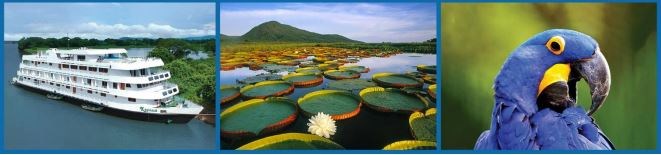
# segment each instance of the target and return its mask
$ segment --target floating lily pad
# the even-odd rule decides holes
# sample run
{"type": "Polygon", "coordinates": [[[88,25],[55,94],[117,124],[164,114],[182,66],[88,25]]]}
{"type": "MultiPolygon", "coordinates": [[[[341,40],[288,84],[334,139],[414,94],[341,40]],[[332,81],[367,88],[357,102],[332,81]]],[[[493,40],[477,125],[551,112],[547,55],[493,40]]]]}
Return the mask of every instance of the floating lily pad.
{"type": "Polygon", "coordinates": [[[292,60],[285,60],[277,62],[278,65],[292,66],[296,66],[300,64],[300,62],[292,60]]]}
{"type": "Polygon", "coordinates": [[[402,88],[405,87],[422,87],[423,83],[423,82],[413,77],[404,74],[386,73],[377,73],[372,76],[372,80],[381,86],[388,87],[402,88]]]}
{"type": "Polygon", "coordinates": [[[323,72],[317,67],[305,67],[303,68],[299,68],[295,70],[295,72],[300,73],[313,73],[318,74],[319,72],[319,74],[323,72]]]}
{"type": "Polygon", "coordinates": [[[436,98],[436,89],[437,85],[435,84],[431,85],[427,88],[429,89],[427,90],[431,98],[435,100],[436,98]]]}
{"type": "Polygon", "coordinates": [[[246,86],[240,89],[241,95],[247,98],[264,98],[274,96],[282,96],[291,93],[294,89],[294,85],[291,83],[283,81],[265,81],[254,84],[246,86]]]}
{"type": "Polygon", "coordinates": [[[426,109],[425,113],[419,112],[415,112],[409,116],[409,125],[413,134],[414,137],[418,140],[428,141],[432,141],[435,142],[436,140],[436,110],[435,108],[431,108],[427,110],[426,109]]]}
{"type": "Polygon", "coordinates": [[[299,64],[299,67],[305,68],[310,67],[315,67],[319,64],[315,63],[303,63],[299,64]]]}
{"type": "Polygon", "coordinates": [[[323,78],[320,74],[310,73],[294,73],[283,76],[283,80],[289,82],[293,83],[294,85],[298,87],[311,86],[315,86],[320,84],[323,82],[323,78]]]}
{"type": "Polygon", "coordinates": [[[277,65],[275,64],[264,64],[260,67],[262,67],[262,69],[268,72],[274,73],[285,72],[293,72],[298,68],[295,66],[277,65]]]}
{"type": "Polygon", "coordinates": [[[410,72],[404,73],[407,75],[418,78],[422,78],[425,74],[426,73],[420,73],[422,72],[413,71],[415,72],[410,72]]]}
{"type": "Polygon", "coordinates": [[[281,97],[276,98],[260,99],[254,99],[242,102],[230,107],[222,112],[220,116],[222,136],[230,138],[238,138],[255,136],[276,131],[285,127],[294,122],[297,117],[298,112],[296,104],[291,100],[281,97]]]}
{"type": "Polygon", "coordinates": [[[357,90],[361,90],[368,87],[372,87],[376,86],[376,83],[362,79],[343,79],[345,80],[341,80],[333,81],[328,84],[328,88],[331,89],[346,90],[350,91],[357,90]]]}
{"type": "Polygon", "coordinates": [[[339,69],[342,70],[350,70],[355,71],[361,73],[366,73],[370,71],[370,69],[366,67],[362,66],[340,66],[339,69]]]}
{"type": "Polygon", "coordinates": [[[336,80],[347,79],[353,79],[360,78],[360,73],[355,71],[347,70],[329,70],[324,72],[324,76],[327,78],[336,80]]]}
{"type": "Polygon", "coordinates": [[[411,140],[403,140],[405,141],[400,141],[392,143],[384,147],[383,150],[435,150],[436,148],[436,143],[434,142],[425,141],[411,140]]]}
{"type": "Polygon", "coordinates": [[[301,109],[305,114],[309,116],[322,112],[331,116],[335,120],[340,120],[350,118],[356,115],[360,112],[361,102],[361,98],[349,92],[338,90],[320,90],[313,92],[309,93],[302,97],[298,99],[298,104],[301,109]]]}
{"type": "Polygon", "coordinates": [[[416,69],[421,72],[429,74],[436,74],[436,65],[419,65],[415,67],[417,68],[416,69]]]}
{"type": "Polygon", "coordinates": [[[395,112],[410,113],[416,111],[420,111],[428,107],[427,103],[423,101],[424,99],[412,94],[407,93],[399,89],[376,87],[371,87],[363,89],[359,92],[360,96],[365,104],[369,107],[374,109],[378,111],[387,112],[395,112]]]}
{"type": "Polygon", "coordinates": [[[252,84],[264,81],[275,80],[280,80],[282,79],[282,75],[276,74],[260,74],[258,75],[252,76],[242,80],[237,81],[238,83],[243,84],[252,84]]]}
{"type": "Polygon", "coordinates": [[[220,93],[221,91],[221,104],[224,104],[229,102],[239,97],[240,95],[240,91],[238,87],[236,86],[223,85],[221,88],[220,93]]]}
{"type": "Polygon", "coordinates": [[[254,141],[240,147],[236,150],[304,150],[327,149],[344,149],[342,146],[328,139],[315,135],[310,134],[294,133],[287,133],[271,136],[254,141]]]}
{"type": "Polygon", "coordinates": [[[320,64],[317,66],[320,70],[324,71],[329,70],[333,70],[337,69],[339,65],[337,64],[320,64]]]}
{"type": "Polygon", "coordinates": [[[423,76],[422,77],[422,78],[425,83],[432,84],[436,84],[436,74],[427,74],[423,76]]]}

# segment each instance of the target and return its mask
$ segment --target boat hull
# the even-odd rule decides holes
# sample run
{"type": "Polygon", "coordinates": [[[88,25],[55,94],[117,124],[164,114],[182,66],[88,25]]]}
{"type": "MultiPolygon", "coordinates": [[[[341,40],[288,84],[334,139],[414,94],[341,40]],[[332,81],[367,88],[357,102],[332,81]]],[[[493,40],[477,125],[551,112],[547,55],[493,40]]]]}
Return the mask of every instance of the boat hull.
{"type": "MultiPolygon", "coordinates": [[[[160,114],[137,112],[119,109],[107,106],[102,106],[104,107],[100,112],[111,115],[119,117],[131,119],[136,120],[153,122],[172,123],[187,123],[198,115],[184,114],[160,114]]],[[[73,97],[64,95],[66,96],[61,100],[69,103],[74,104],[80,107],[83,104],[90,104],[100,106],[100,105],[73,97]]],[[[33,92],[41,94],[47,94],[51,92],[38,88],[27,85],[24,85],[19,82],[16,82],[15,85],[26,89],[33,92]]],[[[85,109],[80,108],[84,111],[85,109]]]]}

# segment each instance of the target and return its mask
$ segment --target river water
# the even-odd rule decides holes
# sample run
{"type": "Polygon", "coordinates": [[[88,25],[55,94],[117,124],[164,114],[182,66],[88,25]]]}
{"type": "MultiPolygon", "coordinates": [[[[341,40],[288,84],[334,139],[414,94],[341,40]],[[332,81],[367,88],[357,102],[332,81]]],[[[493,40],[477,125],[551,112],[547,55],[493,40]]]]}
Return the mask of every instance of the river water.
{"type": "MultiPolygon", "coordinates": [[[[331,140],[341,145],[347,149],[364,149],[368,150],[381,149],[385,146],[393,142],[403,140],[414,140],[410,132],[408,121],[409,115],[377,112],[363,105],[359,114],[353,118],[337,121],[336,125],[338,126],[336,135],[332,136],[331,140]]],[[[362,79],[370,79],[373,74],[384,72],[403,73],[416,71],[416,65],[422,64],[429,65],[436,65],[437,55],[429,54],[403,53],[385,58],[378,57],[364,58],[358,62],[346,65],[359,65],[371,68],[369,72],[360,74],[362,79]]],[[[306,124],[309,118],[299,113],[299,116],[293,124],[287,127],[283,131],[263,136],[253,138],[238,140],[221,139],[221,149],[235,149],[254,140],[275,134],[292,132],[301,133],[308,133],[306,124]]],[[[229,71],[221,71],[220,75],[221,81],[221,85],[232,85],[237,84],[236,80],[241,80],[251,76],[268,72],[261,70],[253,71],[245,67],[229,71]]],[[[326,88],[328,84],[331,80],[325,78],[323,83],[318,86],[307,88],[295,88],[294,92],[286,97],[295,101],[300,97],[308,93],[326,88]]],[[[425,89],[429,86],[425,83],[424,87],[425,89]]],[[[287,74],[282,72],[278,74],[287,74]]],[[[232,105],[237,103],[231,103],[232,105]]]]}
{"type": "MultiPolygon", "coordinates": [[[[4,139],[5,149],[131,149],[215,149],[215,130],[213,126],[194,119],[186,124],[167,124],[132,120],[102,113],[85,110],[76,105],[63,101],[49,99],[43,94],[28,90],[22,87],[18,87],[10,84],[9,80],[15,76],[21,57],[18,51],[17,44],[5,42],[4,52],[4,71],[4,139]]],[[[152,50],[149,48],[128,49],[130,56],[141,56],[152,50]]]]}

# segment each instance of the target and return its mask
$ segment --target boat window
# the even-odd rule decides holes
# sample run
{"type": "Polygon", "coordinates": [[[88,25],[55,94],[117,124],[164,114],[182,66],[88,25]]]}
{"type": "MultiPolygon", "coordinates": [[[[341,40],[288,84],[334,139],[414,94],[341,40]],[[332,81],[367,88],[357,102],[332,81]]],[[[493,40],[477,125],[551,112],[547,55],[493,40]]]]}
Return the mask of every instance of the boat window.
{"type": "Polygon", "coordinates": [[[103,88],[107,88],[107,82],[106,81],[102,81],[102,86],[103,88]]]}
{"type": "Polygon", "coordinates": [[[78,66],[76,65],[71,65],[70,68],[73,69],[78,69],[78,66]]]}
{"type": "Polygon", "coordinates": [[[65,64],[64,65],[63,63],[62,68],[69,68],[69,65],[65,64]]]}
{"type": "Polygon", "coordinates": [[[174,88],[173,91],[176,92],[178,91],[177,88],[174,88]]]}
{"type": "Polygon", "coordinates": [[[79,61],[85,61],[85,56],[83,55],[77,55],[78,62],[79,61]]]}
{"type": "Polygon", "coordinates": [[[91,85],[92,81],[91,79],[87,79],[87,85],[91,85]]]}
{"type": "Polygon", "coordinates": [[[90,94],[92,94],[92,90],[88,90],[86,91],[90,94]]]}
{"type": "Polygon", "coordinates": [[[100,97],[101,96],[105,97],[106,95],[106,93],[100,93],[100,97]]]}
{"type": "Polygon", "coordinates": [[[136,102],[136,99],[134,98],[128,98],[128,101],[131,102],[136,102]]]}
{"type": "Polygon", "coordinates": [[[69,86],[65,86],[65,88],[69,89],[71,87],[69,86]]]}
{"type": "Polygon", "coordinates": [[[99,68],[99,72],[106,73],[108,73],[108,68],[99,68]]]}
{"type": "Polygon", "coordinates": [[[60,87],[60,84],[56,84],[57,87],[60,87]]]}
{"type": "Polygon", "coordinates": [[[87,66],[79,66],[79,69],[82,70],[87,70],[87,66]]]}
{"type": "Polygon", "coordinates": [[[164,75],[160,75],[160,78],[164,78],[164,75]]]}
{"type": "Polygon", "coordinates": [[[148,79],[149,81],[153,81],[153,77],[149,77],[148,79]]]}
{"type": "Polygon", "coordinates": [[[166,72],[165,77],[169,77],[169,74],[167,73],[166,72]]]}
{"type": "Polygon", "coordinates": [[[146,69],[140,69],[140,75],[146,75],[146,69]]]}
{"type": "Polygon", "coordinates": [[[88,71],[97,72],[97,68],[95,67],[89,67],[88,69],[90,70],[88,71]]]}
{"type": "Polygon", "coordinates": [[[117,83],[113,83],[113,89],[117,89],[117,83]]]}
{"type": "Polygon", "coordinates": [[[142,88],[144,86],[141,84],[137,84],[137,88],[142,88]]]}
{"type": "Polygon", "coordinates": [[[49,66],[52,66],[52,63],[49,63],[49,66]]]}
{"type": "Polygon", "coordinates": [[[168,95],[166,94],[168,93],[164,91],[162,94],[164,96],[168,95]]]}
{"type": "Polygon", "coordinates": [[[172,90],[168,90],[168,94],[172,94],[174,92],[172,90]]]}
{"type": "Polygon", "coordinates": [[[126,84],[127,89],[128,88],[131,88],[131,84],[126,84]]]}

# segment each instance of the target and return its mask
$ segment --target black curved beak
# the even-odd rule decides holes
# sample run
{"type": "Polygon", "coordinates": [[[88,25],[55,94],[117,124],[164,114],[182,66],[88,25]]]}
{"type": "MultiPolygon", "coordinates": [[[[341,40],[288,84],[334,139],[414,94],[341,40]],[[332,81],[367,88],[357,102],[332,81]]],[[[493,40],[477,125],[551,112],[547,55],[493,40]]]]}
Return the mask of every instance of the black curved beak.
{"type": "Polygon", "coordinates": [[[576,92],[575,83],[581,79],[581,78],[585,79],[589,86],[592,99],[592,103],[588,113],[590,116],[596,112],[603,104],[609,92],[611,83],[610,70],[607,61],[598,47],[593,54],[592,58],[584,60],[571,64],[572,69],[569,81],[570,87],[573,86],[569,91],[572,98],[576,99],[576,92]]]}

